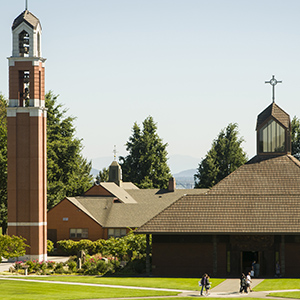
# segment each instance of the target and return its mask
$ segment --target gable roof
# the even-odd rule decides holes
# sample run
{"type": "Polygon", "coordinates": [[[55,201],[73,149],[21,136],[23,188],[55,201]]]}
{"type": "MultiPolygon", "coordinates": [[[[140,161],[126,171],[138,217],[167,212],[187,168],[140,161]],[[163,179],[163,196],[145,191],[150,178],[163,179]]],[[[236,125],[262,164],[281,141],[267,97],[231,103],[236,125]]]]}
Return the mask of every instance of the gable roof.
{"type": "Polygon", "coordinates": [[[36,29],[38,25],[40,23],[39,19],[32,14],[32,13],[27,10],[25,10],[15,19],[12,26],[12,30],[13,30],[19,26],[22,22],[24,22],[30,26],[32,28],[36,29]]]}
{"type": "Polygon", "coordinates": [[[144,190],[140,189],[132,189],[127,191],[130,197],[134,198],[135,202],[129,203],[117,203],[113,201],[117,198],[111,197],[84,196],[76,197],[67,197],[66,199],[75,205],[104,228],[123,228],[130,227],[134,228],[139,227],[182,196],[188,192],[196,194],[206,193],[207,189],[177,190],[173,192],[169,192],[165,190],[151,189],[144,190]]]}
{"type": "Polygon", "coordinates": [[[113,195],[119,199],[117,200],[119,200],[124,203],[136,203],[136,202],[127,192],[127,191],[120,187],[116,184],[113,182],[101,182],[100,185],[102,186],[113,195]]]}
{"type": "Polygon", "coordinates": [[[258,115],[257,119],[257,123],[256,130],[268,119],[272,116],[273,117],[277,120],[286,128],[290,128],[290,116],[277,105],[278,104],[272,103],[263,111],[258,115]]]}
{"type": "Polygon", "coordinates": [[[283,155],[281,156],[256,156],[218,183],[206,193],[201,195],[187,195],[176,201],[137,230],[137,233],[178,233],[203,234],[218,233],[222,234],[243,233],[300,233],[300,162],[291,155],[283,155]]]}

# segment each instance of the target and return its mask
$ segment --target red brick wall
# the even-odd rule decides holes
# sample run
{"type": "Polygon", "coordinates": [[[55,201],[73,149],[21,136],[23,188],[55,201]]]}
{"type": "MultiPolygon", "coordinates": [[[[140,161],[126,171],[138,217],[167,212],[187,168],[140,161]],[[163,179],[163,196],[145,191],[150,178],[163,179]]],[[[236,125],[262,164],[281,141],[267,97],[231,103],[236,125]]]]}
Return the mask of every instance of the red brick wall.
{"type": "Polygon", "coordinates": [[[66,239],[70,239],[69,232],[70,228],[88,228],[89,232],[88,239],[94,241],[98,239],[107,239],[107,230],[102,228],[102,227],[72,203],[66,199],[63,199],[58,205],[51,209],[48,213],[48,229],[57,229],[57,241],[66,239]],[[63,221],[63,218],[68,218],[68,221],[63,221]]]}

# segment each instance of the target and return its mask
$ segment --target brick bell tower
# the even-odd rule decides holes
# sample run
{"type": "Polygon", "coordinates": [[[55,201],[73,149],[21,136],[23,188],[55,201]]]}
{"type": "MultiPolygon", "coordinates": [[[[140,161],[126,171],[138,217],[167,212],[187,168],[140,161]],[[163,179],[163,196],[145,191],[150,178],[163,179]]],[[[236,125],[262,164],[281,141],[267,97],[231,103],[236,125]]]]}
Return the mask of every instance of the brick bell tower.
{"type": "Polygon", "coordinates": [[[45,72],[44,65],[46,59],[42,58],[41,49],[41,25],[38,18],[26,9],[14,20],[12,27],[12,56],[8,58],[9,62],[9,104],[7,110],[8,144],[8,234],[25,237],[29,246],[25,256],[18,259],[41,260],[47,260],[47,222],[46,218],[47,198],[46,157],[46,112],[44,96],[45,92],[44,84],[45,72]]]}

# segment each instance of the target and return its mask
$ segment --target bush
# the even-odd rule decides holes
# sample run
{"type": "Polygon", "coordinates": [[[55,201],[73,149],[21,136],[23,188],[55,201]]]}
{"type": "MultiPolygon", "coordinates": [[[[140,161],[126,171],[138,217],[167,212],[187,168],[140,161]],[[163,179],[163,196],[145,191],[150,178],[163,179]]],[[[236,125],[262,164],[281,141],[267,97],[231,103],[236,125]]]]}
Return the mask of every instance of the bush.
{"type": "Polygon", "coordinates": [[[51,240],[47,240],[47,253],[49,254],[53,252],[54,250],[54,244],[51,240]]]}

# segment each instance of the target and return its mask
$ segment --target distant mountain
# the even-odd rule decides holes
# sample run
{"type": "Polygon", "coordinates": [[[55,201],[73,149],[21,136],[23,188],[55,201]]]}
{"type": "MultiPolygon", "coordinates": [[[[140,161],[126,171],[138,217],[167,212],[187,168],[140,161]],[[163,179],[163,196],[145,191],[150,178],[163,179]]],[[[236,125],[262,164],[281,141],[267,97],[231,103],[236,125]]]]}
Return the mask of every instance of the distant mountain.
{"type": "MultiPolygon", "coordinates": [[[[168,164],[174,177],[176,178],[181,172],[187,172],[187,174],[179,177],[182,177],[192,176],[196,173],[195,170],[198,166],[199,163],[201,159],[199,158],[194,157],[186,155],[171,155],[168,160],[168,164]],[[174,175],[175,173],[177,175],[175,176],[174,175]]],[[[97,173],[104,168],[108,168],[114,159],[110,156],[108,157],[101,157],[93,158],[92,161],[92,167],[97,170],[97,173]]]]}
{"type": "Polygon", "coordinates": [[[193,177],[194,175],[195,173],[196,175],[197,169],[187,169],[189,170],[182,171],[178,173],[173,175],[176,178],[193,177]]]}
{"type": "Polygon", "coordinates": [[[98,169],[92,168],[90,174],[94,177],[95,177],[99,174],[99,170],[98,169]]]}
{"type": "Polygon", "coordinates": [[[185,170],[196,169],[201,159],[199,158],[194,157],[186,155],[171,155],[169,158],[168,163],[170,167],[172,174],[176,174],[181,172],[185,170]]]}
{"type": "Polygon", "coordinates": [[[114,159],[110,156],[111,157],[101,157],[93,158],[92,161],[92,167],[98,170],[102,170],[104,168],[108,168],[112,162],[113,160],[114,159]]]}

